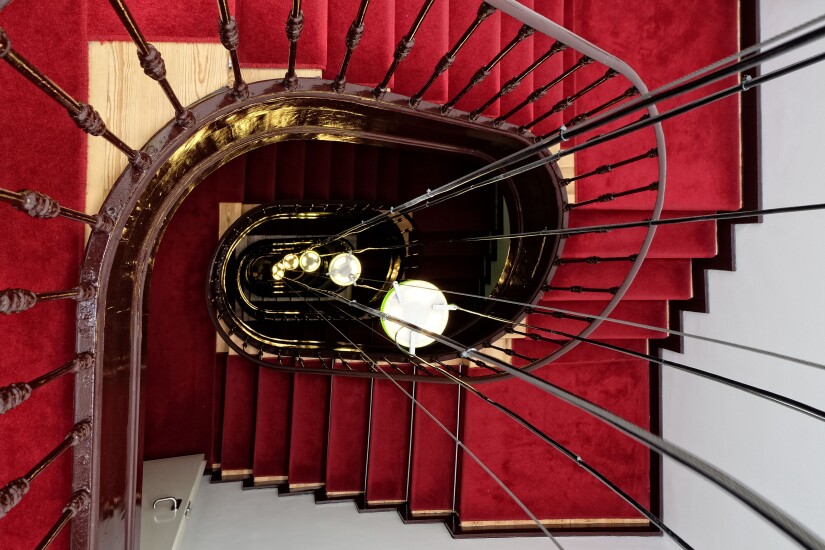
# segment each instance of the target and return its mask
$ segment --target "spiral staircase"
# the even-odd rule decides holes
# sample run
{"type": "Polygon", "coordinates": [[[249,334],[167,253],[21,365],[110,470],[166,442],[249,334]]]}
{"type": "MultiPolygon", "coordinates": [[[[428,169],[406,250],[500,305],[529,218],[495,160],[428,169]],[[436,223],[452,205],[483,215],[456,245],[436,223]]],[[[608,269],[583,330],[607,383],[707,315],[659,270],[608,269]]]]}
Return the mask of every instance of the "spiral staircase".
{"type": "MultiPolygon", "coordinates": [[[[4,320],[3,439],[19,452],[1,457],[4,547],[132,548],[137,542],[141,460],[204,452],[214,482],[242,481],[245,489],[274,489],[281,495],[313,493],[318,503],[354,499],[360,511],[396,510],[405,522],[444,522],[454,537],[553,534],[666,534],[683,547],[690,547],[661,522],[661,459],[651,444],[659,430],[661,347],[678,348],[681,310],[705,308],[703,267],[723,267],[732,256],[731,221],[653,226],[648,221],[759,207],[754,151],[756,103],[731,98],[661,125],[656,104],[633,109],[634,98],[753,42],[753,6],[716,6],[709,20],[681,3],[640,7],[636,19],[606,2],[515,3],[393,2],[228,0],[191,5],[91,0],[81,3],[1,2],[2,103],[10,111],[2,138],[4,187],[36,187],[37,191],[2,191],[2,199],[29,214],[8,213],[0,221],[11,248],[2,267],[3,313],[21,313],[4,320]],[[87,101],[87,43],[134,41],[142,71],[161,85],[169,121],[140,149],[117,136],[87,101]],[[370,276],[345,293],[296,275],[296,283],[270,284],[246,302],[226,270],[246,250],[296,251],[318,242],[359,251],[370,276]],[[457,307],[441,340],[412,357],[382,335],[379,319],[367,313],[396,282],[411,279],[435,282],[457,307]],[[188,103],[152,43],[218,43],[229,61],[229,83],[188,103]],[[84,175],[123,168],[99,207],[84,207],[84,175]],[[566,397],[568,392],[652,435],[643,446],[566,397]],[[523,372],[560,391],[555,398],[517,378],[523,372]],[[75,124],[109,149],[89,148],[75,124]],[[678,46],[689,33],[700,47],[687,51],[678,46]],[[72,40],[47,40],[66,28],[77,34],[72,40]],[[535,169],[506,173],[511,159],[535,169]],[[47,105],[24,76],[56,101],[47,105]],[[30,334],[49,335],[31,347],[30,334]],[[637,224],[620,232],[604,226],[637,224]],[[648,53],[671,52],[666,62],[648,53]],[[347,240],[351,226],[364,228],[347,240]],[[88,241],[78,223],[90,226],[88,241]]],[[[124,119],[162,116],[135,106],[124,119]]],[[[717,89],[739,82],[730,76],[717,89]]]]}

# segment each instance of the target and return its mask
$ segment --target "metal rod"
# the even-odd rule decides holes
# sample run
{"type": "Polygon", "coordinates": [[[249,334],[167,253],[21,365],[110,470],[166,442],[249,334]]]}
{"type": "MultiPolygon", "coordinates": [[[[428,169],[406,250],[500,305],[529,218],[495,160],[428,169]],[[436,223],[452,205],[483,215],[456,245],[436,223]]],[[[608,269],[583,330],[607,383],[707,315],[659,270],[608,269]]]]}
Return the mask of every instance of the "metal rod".
{"type": "Polygon", "coordinates": [[[424,19],[429,12],[435,0],[425,0],[421,8],[411,26],[407,34],[403,36],[396,47],[392,62],[381,82],[374,88],[372,94],[377,99],[382,99],[386,92],[388,84],[391,78],[401,61],[405,59],[415,44],[415,35],[419,29],[424,19]]]}
{"type": "MultiPolygon", "coordinates": [[[[530,157],[574,136],[590,131],[632,113],[646,108],[658,102],[692,91],[736,73],[747,70],[768,60],[825,36],[825,26],[807,32],[800,36],[774,47],[749,56],[739,62],[707,72],[699,71],[703,76],[682,84],[651,93],[613,111],[601,115],[565,133],[561,131],[555,136],[540,140],[534,145],[496,161],[393,208],[393,213],[402,213],[415,206],[429,202],[437,197],[446,195],[475,180],[530,157]]],[[[680,108],[655,117],[650,117],[615,131],[597,137],[586,142],[506,172],[476,185],[481,186],[501,181],[545,164],[551,163],[580,150],[621,137],[626,134],[655,124],[724,97],[712,94],[713,99],[704,103],[692,103],[686,108],[680,108]]],[[[388,213],[381,213],[312,246],[317,248],[373,226],[388,217],[388,213]]],[[[823,60],[825,53],[781,69],[756,78],[751,81],[751,87],[767,82],[770,75],[774,75],[770,80],[823,60]]],[[[729,95],[740,91],[742,87],[734,87],[729,90],[729,95]]]]}
{"type": "MultiPolygon", "coordinates": [[[[458,310],[513,326],[520,326],[560,336],[595,346],[642,359],[666,366],[731,387],[744,392],[778,404],[807,415],[821,421],[825,421],[825,411],[816,408],[773,392],[743,383],[680,363],[639,352],[580,336],[548,328],[525,323],[515,323],[511,320],[477,312],[459,307],[458,310]]],[[[533,339],[544,340],[542,336],[525,332],[513,331],[514,333],[525,335],[533,339]]],[[[533,359],[533,363],[541,359],[533,359]]],[[[556,340],[549,340],[557,344],[556,340]]]]}
{"type": "Polygon", "coordinates": [[[361,0],[359,8],[355,19],[349,29],[345,40],[345,44],[347,48],[339,72],[332,85],[333,90],[337,93],[343,93],[346,82],[346,73],[353,53],[359,44],[365,29],[364,21],[370,0],[361,0]]]}
{"type": "MultiPolygon", "coordinates": [[[[560,550],[564,550],[555,538],[542,523],[510,489],[505,485],[501,479],[464,444],[457,435],[453,435],[449,429],[442,423],[412,395],[408,392],[395,380],[388,374],[383,371],[379,371],[405,395],[410,399],[412,403],[428,416],[469,456],[491,477],[530,518],[537,526],[560,550]]],[[[328,324],[353,346],[363,354],[359,347],[343,332],[333,324],[327,320],[328,324]]],[[[315,309],[310,302],[306,303],[313,309],[315,309]]],[[[306,288],[316,291],[319,289],[306,288]]],[[[298,282],[294,280],[289,280],[292,282],[298,282]]],[[[298,283],[304,286],[303,283],[298,283]]]]}
{"type": "Polygon", "coordinates": [[[487,236],[471,237],[446,241],[450,243],[463,242],[471,242],[506,239],[511,238],[523,238],[540,236],[559,235],[566,238],[571,236],[631,228],[681,224],[720,220],[726,220],[778,214],[825,210],[825,202],[815,204],[742,211],[726,212],[702,215],[652,220],[644,220],[637,222],[629,222],[572,228],[516,233],[505,236],[487,236]]]}
{"type": "MultiPolygon", "coordinates": [[[[317,292],[325,294],[356,309],[415,331],[460,353],[462,357],[488,362],[517,378],[546,392],[595,417],[649,448],[671,458],[720,487],[749,507],[804,548],[815,550],[825,550],[825,542],[799,522],[738,480],[685,449],[666,440],[577,395],[521,369],[465,346],[454,340],[357,302],[349,301],[335,293],[313,289],[317,292]]],[[[531,366],[537,368],[547,363],[541,360],[531,366]]],[[[291,281],[310,288],[302,283],[291,281]]]]}
{"type": "MultiPolygon", "coordinates": [[[[629,504],[681,547],[687,550],[693,548],[672,530],[659,518],[593,467],[572,451],[551,437],[511,409],[493,400],[462,378],[461,373],[453,374],[447,371],[453,369],[436,358],[438,366],[424,360],[415,354],[407,353],[409,357],[435,369],[458,386],[459,396],[459,411],[456,415],[460,415],[461,389],[466,390],[511,418],[558,451],[564,456],[577,464],[629,504]]],[[[352,319],[388,340],[388,337],[345,311],[341,310],[352,319]]],[[[457,481],[458,447],[456,447],[456,463],[454,476],[457,481]]],[[[455,513],[455,486],[454,482],[453,510],[455,513]]],[[[456,437],[459,437],[458,428],[461,421],[457,421],[456,437]]]]}

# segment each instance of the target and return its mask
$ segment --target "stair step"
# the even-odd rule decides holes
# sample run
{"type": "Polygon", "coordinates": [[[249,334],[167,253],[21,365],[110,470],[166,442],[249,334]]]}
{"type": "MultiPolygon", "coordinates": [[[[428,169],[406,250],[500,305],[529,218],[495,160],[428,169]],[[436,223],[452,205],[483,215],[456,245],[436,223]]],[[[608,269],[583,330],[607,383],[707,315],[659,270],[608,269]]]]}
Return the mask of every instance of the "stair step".
{"type": "Polygon", "coordinates": [[[278,159],[276,163],[276,188],[275,197],[279,200],[300,200],[304,199],[305,181],[306,151],[306,141],[300,140],[288,140],[278,144],[277,153],[278,159]]]}
{"type": "MultiPolygon", "coordinates": [[[[242,66],[253,67],[286,67],[289,50],[289,43],[283,30],[289,14],[289,5],[275,0],[236,0],[235,16],[240,33],[238,53],[242,66]]],[[[296,66],[300,68],[325,69],[327,57],[327,40],[328,4],[326,0],[304,0],[300,6],[304,16],[304,25],[298,45],[296,66]]]]}
{"type": "MultiPolygon", "coordinates": [[[[632,284],[625,295],[625,299],[636,300],[689,299],[692,295],[691,260],[658,260],[654,259],[644,262],[632,284]]],[[[617,286],[623,281],[630,267],[624,263],[612,262],[597,265],[575,264],[561,266],[552,282],[553,286],[564,287],[579,286],[593,288],[607,288],[617,286]]],[[[594,296],[611,297],[608,293],[596,293],[586,292],[578,293],[562,290],[551,290],[542,297],[542,304],[557,301],[592,301],[594,296]]]]}
{"type": "Polygon", "coordinates": [[[334,165],[332,163],[333,142],[318,140],[306,141],[303,199],[311,201],[325,201],[329,199],[332,182],[334,165]]]}
{"type": "Polygon", "coordinates": [[[253,446],[255,426],[258,366],[253,363],[237,355],[229,355],[227,359],[221,458],[221,471],[224,479],[237,479],[251,477],[252,473],[254,452],[253,446]]]}
{"type": "MultiPolygon", "coordinates": [[[[453,496],[456,444],[426,413],[416,406],[414,411],[413,430],[413,447],[411,461],[409,507],[413,516],[442,515],[450,513],[453,508],[453,496]]],[[[452,385],[420,382],[416,384],[416,400],[446,427],[454,433],[457,428],[458,388],[452,385]]]]}
{"type": "MultiPolygon", "coordinates": [[[[469,396],[464,407],[463,441],[492,471],[505,476],[509,487],[535,515],[541,518],[624,518],[638,517],[634,510],[572,461],[560,454],[527,430],[518,428],[501,413],[479,399],[469,396]]],[[[650,452],[608,425],[530,385],[513,379],[479,387],[487,396],[512,409],[545,433],[565,445],[646,506],[650,500],[650,452]]],[[[645,428],[649,427],[649,364],[644,360],[610,361],[582,364],[558,363],[533,372],[537,375],[645,428]]],[[[462,521],[496,521],[523,517],[523,512],[469,456],[461,455],[459,515],[462,521]]]]}
{"type": "Polygon", "coordinates": [[[377,189],[379,185],[378,171],[379,155],[379,147],[358,147],[355,152],[354,199],[374,203],[377,197],[377,189]]]}
{"type": "Polygon", "coordinates": [[[355,153],[356,145],[347,143],[334,143],[331,155],[331,165],[334,169],[334,173],[331,168],[329,198],[332,200],[352,200],[355,195],[355,153]]]}
{"type": "Polygon", "coordinates": [[[211,408],[212,412],[211,433],[211,443],[209,449],[206,454],[208,468],[217,469],[221,463],[222,437],[225,397],[225,388],[227,361],[228,353],[216,353],[213,372],[213,387],[211,408]]]}
{"type": "MultiPolygon", "coordinates": [[[[366,496],[367,504],[374,505],[400,504],[406,500],[406,489],[410,436],[411,403],[408,397],[390,380],[375,379],[373,389],[373,400],[369,434],[370,438],[366,496]]],[[[398,382],[404,390],[412,395],[412,382],[398,382]]]]}
{"type": "MultiPolygon", "coordinates": [[[[658,227],[647,256],[649,258],[700,258],[713,257],[716,253],[716,221],[677,225],[666,225],[658,227]]],[[[572,236],[565,241],[562,258],[582,258],[592,256],[615,257],[638,253],[647,231],[645,227],[616,230],[607,233],[597,233],[572,236]]],[[[641,221],[650,218],[650,211],[617,210],[608,211],[587,209],[572,210],[569,216],[570,227],[584,227],[641,221]]],[[[668,211],[661,218],[671,218],[688,216],[697,214],[696,212],[668,211]]],[[[583,180],[580,186],[585,186],[589,180],[583,180]]]]}
{"type": "MultiPolygon", "coordinates": [[[[292,389],[292,401],[289,450],[289,482],[290,492],[323,486],[325,478],[325,461],[329,413],[330,377],[321,375],[295,374],[292,389]]],[[[317,360],[303,359],[307,367],[317,366],[317,360]]]]}
{"type": "Polygon", "coordinates": [[[220,202],[229,203],[244,203],[246,169],[247,155],[243,155],[234,159],[221,168],[210,177],[215,177],[218,173],[220,178],[218,194],[220,202]]]}
{"type": "Polygon", "coordinates": [[[246,165],[243,202],[247,204],[261,204],[273,201],[276,194],[276,183],[278,156],[278,143],[250,151],[246,156],[247,160],[246,165]]]}
{"type": "MultiPolygon", "coordinates": [[[[364,492],[365,473],[371,406],[371,381],[367,379],[338,376],[332,378],[330,400],[330,413],[326,468],[326,495],[331,498],[357,495],[364,492]]],[[[351,368],[359,370],[367,370],[355,362],[348,362],[351,368]]],[[[343,366],[336,362],[335,369],[344,370],[343,366]]]]}
{"type": "MultiPolygon", "coordinates": [[[[643,300],[622,300],[610,314],[610,318],[664,328],[668,322],[668,305],[666,301],[643,300]]],[[[663,332],[623,325],[605,320],[589,337],[595,339],[631,339],[664,338],[668,335],[663,332]]],[[[572,334],[576,334],[588,324],[574,319],[559,319],[543,314],[534,313],[527,316],[525,323],[540,327],[552,329],[572,334]]],[[[603,311],[608,301],[582,301],[569,302],[557,301],[552,301],[551,307],[574,312],[584,316],[592,314],[598,315],[603,311]]],[[[551,338],[555,336],[535,330],[536,333],[551,338]]]]}
{"type": "MultiPolygon", "coordinates": [[[[617,360],[621,355],[614,351],[585,343],[581,343],[553,362],[553,365],[560,364],[569,364],[582,365],[592,363],[602,363],[617,360]]],[[[512,340],[512,348],[516,351],[530,357],[536,357],[545,356],[559,348],[549,343],[525,339],[512,340]]],[[[649,342],[643,339],[621,340],[615,340],[602,338],[598,341],[640,353],[649,353],[649,342]]],[[[486,371],[480,374],[487,374],[486,371]]]]}
{"type": "Polygon", "coordinates": [[[283,483],[287,480],[289,460],[289,433],[293,374],[280,372],[259,365],[258,370],[257,401],[254,442],[253,477],[255,484],[272,484],[283,483]]]}

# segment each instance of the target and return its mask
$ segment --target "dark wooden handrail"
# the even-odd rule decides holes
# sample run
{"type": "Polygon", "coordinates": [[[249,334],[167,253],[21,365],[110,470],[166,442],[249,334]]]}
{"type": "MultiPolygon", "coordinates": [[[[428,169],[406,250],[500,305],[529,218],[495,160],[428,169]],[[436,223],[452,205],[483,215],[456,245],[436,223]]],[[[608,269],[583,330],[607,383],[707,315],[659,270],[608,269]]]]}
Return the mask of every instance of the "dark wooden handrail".
{"type": "Polygon", "coordinates": [[[484,20],[485,20],[497,10],[484,1],[480,6],[475,17],[463,34],[454,45],[439,61],[436,65],[433,72],[427,81],[417,93],[410,98],[409,102],[410,106],[414,108],[419,105],[424,95],[429,88],[441,74],[447,70],[454,62],[457,54],[484,20]]]}
{"type": "Polygon", "coordinates": [[[359,44],[365,29],[364,21],[370,0],[361,0],[357,14],[348,31],[345,42],[347,48],[342,63],[341,68],[332,85],[333,90],[337,93],[343,93],[346,82],[346,73],[353,53],[359,44]]]}
{"type": "Polygon", "coordinates": [[[535,61],[523,71],[505,83],[499,91],[481,106],[470,113],[470,120],[475,120],[498,99],[514,90],[521,82],[525,78],[533,72],[554,55],[567,49],[567,46],[559,41],[556,41],[549,50],[535,61]]]}
{"type": "Polygon", "coordinates": [[[28,382],[22,382],[14,383],[8,386],[0,387],[0,414],[3,414],[16,407],[28,399],[31,395],[33,391],[52,381],[57,379],[66,374],[79,372],[90,368],[94,361],[94,355],[90,352],[82,352],[76,356],[71,360],[58,368],[28,382]]]}
{"type": "Polygon", "coordinates": [[[462,90],[461,90],[447,103],[441,107],[441,113],[446,114],[450,112],[461,98],[469,92],[473,88],[485,80],[495,66],[499,64],[507,54],[521,42],[531,36],[536,31],[527,25],[522,25],[516,35],[493,58],[476,72],[462,90]]]}
{"type": "Polygon", "coordinates": [[[51,545],[69,521],[90,504],[91,498],[89,491],[85,489],[80,489],[74,493],[69,501],[63,509],[62,513],[55,524],[52,528],[37,546],[35,550],[45,550],[51,545]]]}
{"type": "Polygon", "coordinates": [[[374,88],[372,94],[377,99],[381,99],[385,95],[389,81],[400,63],[406,58],[412,49],[415,43],[415,35],[429,12],[435,0],[425,0],[409,30],[401,39],[395,49],[392,62],[381,82],[374,88]]]}
{"type": "Polygon", "coordinates": [[[107,129],[99,114],[94,108],[87,104],[80,103],[42,73],[12,47],[11,42],[4,30],[0,27],[0,57],[14,69],[40,89],[52,99],[65,108],[78,127],[88,134],[103,137],[127,156],[131,164],[136,170],[143,171],[151,164],[152,160],[147,153],[133,149],[107,129]]]}
{"type": "Polygon", "coordinates": [[[0,491],[0,518],[2,518],[22,500],[28,492],[33,481],[39,475],[52,463],[68,449],[76,445],[85,438],[90,436],[92,432],[91,422],[83,421],[76,424],[61,442],[23,476],[7,483],[0,491]]]}
{"type": "Polygon", "coordinates": [[[239,40],[239,36],[236,19],[230,14],[228,0],[218,0],[218,4],[220,15],[220,23],[219,32],[222,45],[228,50],[230,56],[234,77],[233,90],[233,94],[236,99],[242,99],[248,97],[248,86],[242,77],[239,59],[237,51],[239,40]]]}
{"type": "Polygon", "coordinates": [[[0,201],[9,203],[33,217],[38,218],[53,218],[59,216],[75,221],[79,221],[88,225],[95,231],[110,232],[114,226],[114,220],[105,214],[90,215],[79,211],[63,207],[55,200],[45,194],[29,190],[23,190],[16,192],[0,188],[0,201]]]}
{"type": "Polygon", "coordinates": [[[290,45],[289,49],[288,68],[283,81],[283,85],[286,90],[292,91],[296,89],[298,84],[298,80],[295,68],[297,57],[297,47],[300,36],[304,26],[304,15],[301,9],[301,0],[292,0],[292,7],[286,23],[286,35],[290,45]]]}
{"type": "Polygon", "coordinates": [[[159,51],[150,43],[144,37],[124,0],[109,0],[115,12],[138,49],[137,53],[140,64],[147,76],[158,82],[171,104],[175,112],[177,124],[185,128],[191,127],[195,121],[194,116],[191,111],[183,106],[166,78],[166,70],[165,63],[159,51]]]}

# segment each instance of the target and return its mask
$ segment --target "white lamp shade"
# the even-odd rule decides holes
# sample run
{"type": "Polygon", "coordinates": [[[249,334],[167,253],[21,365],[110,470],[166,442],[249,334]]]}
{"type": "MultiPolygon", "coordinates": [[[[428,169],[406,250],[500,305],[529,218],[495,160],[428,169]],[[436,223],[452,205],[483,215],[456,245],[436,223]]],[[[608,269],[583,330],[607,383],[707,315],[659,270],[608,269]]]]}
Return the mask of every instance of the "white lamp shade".
{"type": "MultiPolygon", "coordinates": [[[[381,307],[382,312],[436,334],[442,334],[446,327],[449,316],[449,311],[447,301],[443,293],[434,285],[428,282],[419,280],[411,280],[400,283],[387,293],[381,307]]],[[[382,319],[381,324],[388,336],[401,346],[413,349],[431,344],[433,339],[387,319],[382,319]]]]}

